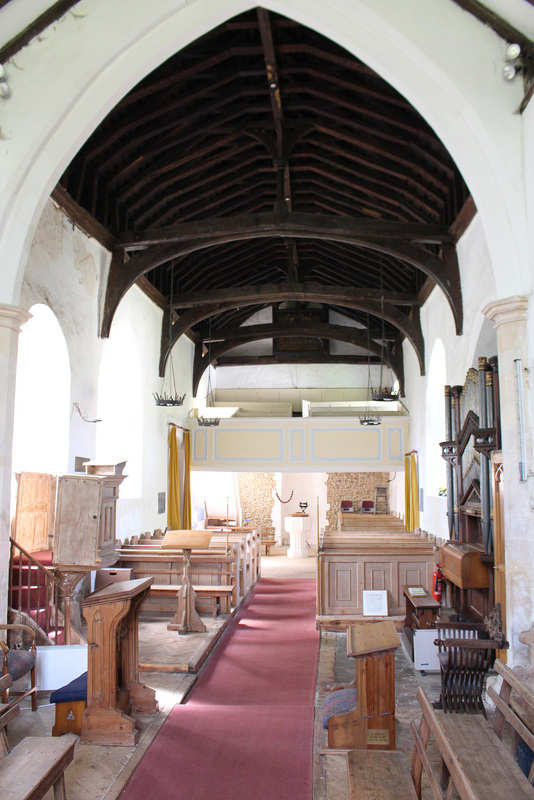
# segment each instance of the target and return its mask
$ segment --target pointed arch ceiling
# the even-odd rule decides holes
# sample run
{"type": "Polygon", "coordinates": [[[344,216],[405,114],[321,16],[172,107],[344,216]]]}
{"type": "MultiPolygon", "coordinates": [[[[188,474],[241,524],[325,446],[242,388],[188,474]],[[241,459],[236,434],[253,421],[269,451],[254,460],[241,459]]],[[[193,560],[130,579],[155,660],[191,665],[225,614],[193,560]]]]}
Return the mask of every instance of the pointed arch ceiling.
{"type": "Polygon", "coordinates": [[[210,360],[216,365],[259,363],[257,356],[231,354],[245,340],[264,339],[271,344],[264,363],[352,362],[385,361],[403,383],[402,342],[409,339],[424,373],[424,344],[418,310],[435,284],[445,293],[458,334],[462,329],[462,300],[455,242],[462,216],[474,212],[467,186],[447,151],[417,111],[373,70],[321,35],[284,17],[258,8],[226,22],[164,62],[121,100],[89,138],[65,172],[53,196],[69,210],[91,220],[113,254],[108,283],[102,335],[107,335],[118,304],[130,286],[138,281],[165,310],[159,367],[162,372],[172,344],[182,334],[196,342],[195,385],[210,360]],[[271,320],[244,335],[242,328],[260,311],[271,320]],[[348,342],[354,350],[340,356],[330,343],[348,342]]]}

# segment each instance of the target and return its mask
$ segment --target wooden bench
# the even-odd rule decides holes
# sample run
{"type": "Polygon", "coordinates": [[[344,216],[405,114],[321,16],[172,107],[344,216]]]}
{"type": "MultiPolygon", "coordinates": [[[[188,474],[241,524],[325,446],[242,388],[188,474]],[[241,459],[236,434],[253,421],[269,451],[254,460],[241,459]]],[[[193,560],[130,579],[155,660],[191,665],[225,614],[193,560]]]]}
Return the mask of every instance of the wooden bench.
{"type": "Polygon", "coordinates": [[[450,798],[454,788],[460,800],[530,800],[534,797],[534,766],[528,780],[514,759],[510,749],[501,742],[505,721],[511,724],[513,730],[512,747],[518,737],[534,750],[534,736],[512,706],[512,692],[520,698],[522,706],[530,713],[534,712],[534,692],[509,668],[497,658],[494,667],[503,678],[499,694],[491,687],[486,690],[496,706],[491,724],[482,716],[474,714],[455,715],[435,710],[422,688],[418,690],[417,699],[422,711],[421,721],[418,729],[413,721],[411,729],[415,742],[411,767],[412,776],[419,800],[421,796],[422,770],[426,772],[435,800],[450,798]],[[436,775],[436,766],[429,757],[427,748],[431,735],[437,747],[441,762],[441,776],[436,775]]]}
{"type": "Polygon", "coordinates": [[[52,736],[61,736],[67,733],[71,733],[81,736],[82,730],[83,713],[87,707],[87,671],[65,685],[57,689],[50,694],[50,703],[55,705],[55,721],[52,731],[52,736]]]}
{"type": "Polygon", "coordinates": [[[330,750],[320,751],[325,756],[326,794],[327,800],[332,800],[344,797],[354,800],[418,800],[410,773],[410,766],[404,754],[398,751],[330,750]]]}
{"type": "MultiPolygon", "coordinates": [[[[220,611],[226,614],[230,614],[230,605],[234,586],[228,585],[193,585],[193,589],[199,598],[212,598],[213,603],[212,608],[213,617],[216,617],[220,611]]],[[[158,597],[176,597],[181,586],[177,584],[153,584],[150,588],[150,595],[158,597]]]]}
{"type": "Polygon", "coordinates": [[[262,538],[261,541],[261,546],[265,547],[265,552],[266,556],[270,556],[270,548],[275,545],[276,545],[276,542],[274,536],[271,538],[262,538]]]}
{"type": "MultiPolygon", "coordinates": [[[[66,800],[64,772],[73,759],[76,736],[69,734],[62,738],[42,737],[27,737],[13,748],[9,748],[5,726],[20,712],[19,704],[11,704],[4,708],[0,716],[0,797],[4,800],[22,800],[29,798],[41,800],[53,786],[55,800],[66,800]]],[[[0,678],[0,690],[8,689],[11,684],[11,677],[7,675],[0,678]]]]}

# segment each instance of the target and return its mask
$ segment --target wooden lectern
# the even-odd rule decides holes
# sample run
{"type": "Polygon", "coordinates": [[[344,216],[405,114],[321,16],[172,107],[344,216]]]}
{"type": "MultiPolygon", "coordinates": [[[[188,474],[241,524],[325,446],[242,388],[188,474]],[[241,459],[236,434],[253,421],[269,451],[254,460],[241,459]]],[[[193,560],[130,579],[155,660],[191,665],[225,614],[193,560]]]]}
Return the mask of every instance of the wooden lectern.
{"type": "Polygon", "coordinates": [[[88,653],[87,707],[82,716],[81,742],[103,745],[136,745],[139,733],[135,721],[129,714],[133,712],[156,713],[158,709],[154,691],[138,681],[138,615],[140,606],[147,596],[154,578],[147,578],[113,583],[87,596],[82,602],[84,616],[87,622],[88,653]]]}
{"type": "Polygon", "coordinates": [[[341,749],[395,750],[395,649],[400,646],[400,641],[392,621],[369,622],[349,627],[347,634],[347,655],[355,659],[355,679],[351,686],[357,689],[357,706],[354,711],[340,716],[339,725],[335,725],[335,730],[329,729],[329,747],[341,749]]]}
{"type": "Polygon", "coordinates": [[[195,608],[196,595],[191,580],[191,549],[203,549],[209,547],[212,533],[204,530],[172,530],[166,532],[161,545],[161,549],[181,549],[183,553],[183,571],[182,584],[177,589],[178,606],[175,614],[167,626],[167,630],[176,630],[180,635],[191,631],[200,632],[205,632],[206,628],[195,608]]]}

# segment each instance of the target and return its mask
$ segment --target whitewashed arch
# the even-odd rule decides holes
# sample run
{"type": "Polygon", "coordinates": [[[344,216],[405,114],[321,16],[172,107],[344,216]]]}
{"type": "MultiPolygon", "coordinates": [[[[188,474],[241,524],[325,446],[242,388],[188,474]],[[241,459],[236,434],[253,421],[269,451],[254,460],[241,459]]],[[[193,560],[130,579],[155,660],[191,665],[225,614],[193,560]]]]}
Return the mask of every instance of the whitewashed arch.
{"type": "MultiPolygon", "coordinates": [[[[501,77],[504,41],[449,0],[380,0],[307,0],[265,0],[261,6],[291,17],[334,40],[371,65],[415,105],[443,140],[468,182],[480,212],[489,247],[498,295],[520,294],[529,290],[527,233],[523,176],[522,118],[515,113],[522,97],[519,82],[508,84],[501,77]]],[[[126,92],[159,63],[219,23],[258,4],[241,0],[162,0],[156,4],[136,3],[126,0],[103,3],[99,0],[85,0],[17,54],[6,66],[12,95],[3,105],[0,194],[0,301],[17,304],[27,252],[42,206],[67,164],[104,116],[126,92]]]]}
{"type": "Polygon", "coordinates": [[[68,470],[71,372],[67,345],[63,332],[53,311],[45,304],[36,304],[29,309],[32,317],[23,327],[19,338],[16,383],[12,462],[13,472],[28,471],[61,474],[68,470]]]}

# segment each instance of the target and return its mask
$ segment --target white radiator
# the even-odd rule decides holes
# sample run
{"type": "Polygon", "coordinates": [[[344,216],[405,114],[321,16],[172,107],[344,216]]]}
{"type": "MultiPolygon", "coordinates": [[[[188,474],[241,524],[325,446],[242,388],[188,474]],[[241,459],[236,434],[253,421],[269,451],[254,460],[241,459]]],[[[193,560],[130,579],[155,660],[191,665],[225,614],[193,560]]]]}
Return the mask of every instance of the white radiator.
{"type": "Polygon", "coordinates": [[[88,657],[87,653],[88,649],[87,645],[54,645],[52,646],[38,646],[36,664],[36,683],[39,691],[51,691],[59,688],[71,681],[87,670],[88,657]]]}
{"type": "Polygon", "coordinates": [[[417,670],[431,672],[439,672],[440,667],[437,655],[438,653],[438,646],[433,643],[437,638],[477,638],[477,632],[451,629],[414,629],[413,634],[414,664],[417,670]]]}

